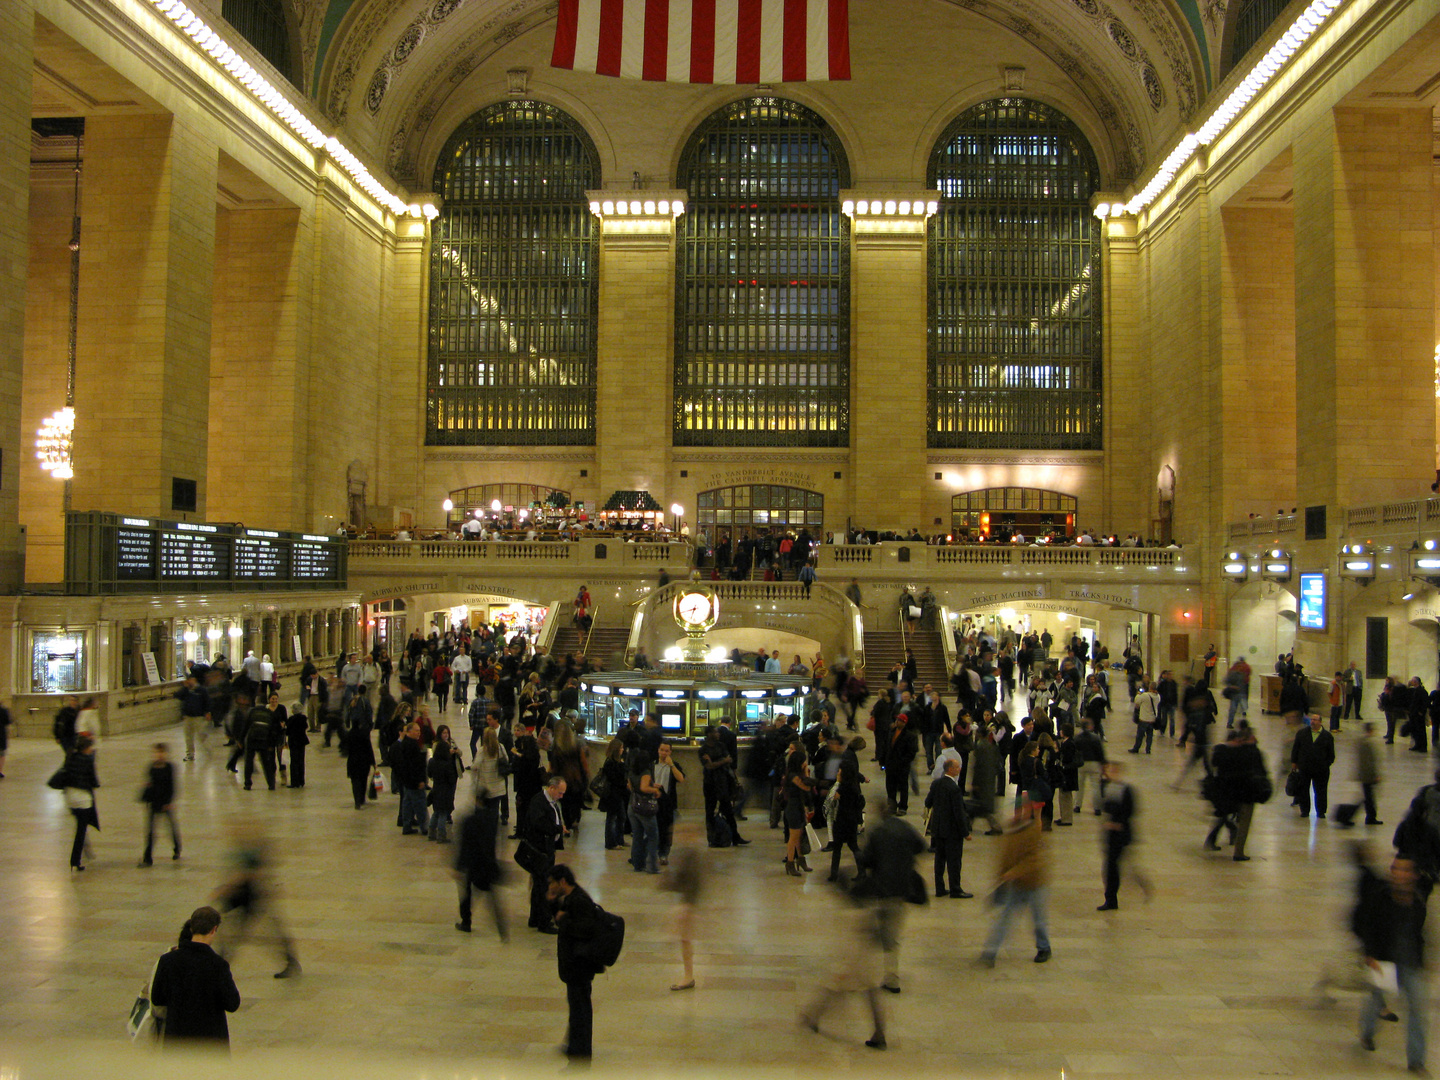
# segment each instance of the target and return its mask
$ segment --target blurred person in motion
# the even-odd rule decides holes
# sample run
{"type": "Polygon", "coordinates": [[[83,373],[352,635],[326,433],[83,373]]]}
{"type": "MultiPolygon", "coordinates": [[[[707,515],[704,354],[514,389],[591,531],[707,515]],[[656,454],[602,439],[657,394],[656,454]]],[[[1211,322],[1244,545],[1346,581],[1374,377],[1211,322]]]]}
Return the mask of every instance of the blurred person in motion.
{"type": "Polygon", "coordinates": [[[884,968],[883,945],[890,930],[882,911],[882,901],[870,894],[861,881],[847,895],[847,905],[834,924],[832,955],[836,958],[815,996],[799,1015],[799,1024],[818,1034],[822,1019],[850,993],[864,994],[872,1017],[872,1034],[864,1044],[871,1049],[883,1050],[887,1047],[884,1014],[881,996],[881,973],[884,968]]]}
{"type": "Polygon", "coordinates": [[[1012,918],[1019,909],[1029,907],[1033,921],[1036,946],[1035,963],[1046,963],[1052,955],[1048,934],[1046,900],[1050,872],[1048,846],[1039,823],[1039,806],[1025,799],[1000,841],[997,869],[997,886],[994,901],[1000,909],[980,957],[983,966],[993,967],[1000,947],[1004,941],[1012,918]]]}
{"type": "Polygon", "coordinates": [[[1232,859],[1238,862],[1249,861],[1245,848],[1255,804],[1268,801],[1272,793],[1272,786],[1264,758],[1258,747],[1255,733],[1246,720],[1240,719],[1234,728],[1228,730],[1226,742],[1215,747],[1212,759],[1213,774],[1201,788],[1214,809],[1216,820],[1205,840],[1204,849],[1219,851],[1218,838],[1222,828],[1227,829],[1234,848],[1232,859]]]}
{"type": "Polygon", "coordinates": [[[699,829],[693,824],[685,824],[674,830],[677,846],[673,848],[673,861],[661,883],[662,888],[675,893],[677,897],[675,932],[680,949],[683,968],[682,979],[671,986],[671,991],[682,991],[696,988],[693,959],[696,912],[704,887],[704,868],[699,849],[699,829]]]}
{"type": "Polygon", "coordinates": [[[890,801],[877,796],[872,802],[872,815],[878,823],[867,829],[867,840],[857,862],[867,878],[865,892],[876,899],[875,930],[884,956],[883,989],[898,994],[901,990],[898,968],[900,937],[904,921],[904,904],[910,900],[925,901],[925,887],[915,868],[915,860],[925,849],[925,842],[913,827],[898,818],[890,801]],[[915,897],[913,885],[918,882],[919,896],[915,897]]]}
{"type": "Polygon", "coordinates": [[[500,828],[498,800],[482,799],[477,800],[473,811],[461,820],[457,828],[457,844],[455,871],[459,895],[459,918],[455,929],[465,933],[471,933],[472,893],[479,890],[487,895],[497,933],[502,943],[509,941],[508,928],[501,902],[499,888],[503,883],[503,876],[496,854],[497,834],[500,828]]]}
{"type": "Polygon", "coordinates": [[[172,860],[178,860],[181,852],[181,843],[174,811],[176,788],[174,767],[168,758],[168,746],[164,743],[155,743],[152,749],[152,760],[148,768],[146,784],[141,793],[141,802],[146,806],[146,844],[139,865],[144,868],[153,865],[153,847],[156,817],[163,815],[168,823],[173,845],[172,860]]]}
{"type": "MultiPolygon", "coordinates": [[[[1137,801],[1133,785],[1124,781],[1120,762],[1112,761],[1106,764],[1104,792],[1102,804],[1102,841],[1104,848],[1104,901],[1096,910],[1105,911],[1118,909],[1118,892],[1121,880],[1123,860],[1135,837],[1134,820],[1137,809],[1137,801]]],[[[1132,866],[1131,873],[1148,899],[1151,891],[1148,879],[1132,866]]]]}
{"type": "Polygon", "coordinates": [[[95,745],[90,736],[77,735],[61,769],[50,778],[49,786],[63,790],[65,802],[75,820],[75,829],[70,858],[71,872],[79,872],[85,869],[81,861],[87,847],[86,837],[88,828],[100,829],[94,793],[99,786],[95,765],[95,745]]]}
{"type": "Polygon", "coordinates": [[[233,829],[228,860],[234,868],[231,877],[211,894],[222,913],[239,912],[239,923],[231,949],[225,951],[227,960],[254,929],[268,922],[267,937],[273,938],[285,961],[285,967],[274,975],[277,980],[300,976],[301,968],[293,944],[279,916],[276,905],[278,890],[270,874],[270,845],[261,825],[253,820],[239,822],[233,829]]]}
{"type": "Polygon", "coordinates": [[[1360,1011],[1360,1045],[1369,1052],[1376,1049],[1375,1037],[1378,1019],[1385,1010],[1384,993],[1388,990],[1398,992],[1406,1001],[1406,1058],[1409,1071],[1426,1074],[1426,1031],[1428,1016],[1425,989],[1423,925],[1426,913],[1426,900],[1419,887],[1415,861],[1401,852],[1392,861],[1387,880],[1362,866],[1358,900],[1351,923],[1359,938],[1372,984],[1360,1011]]]}
{"type": "Polygon", "coordinates": [[[185,924],[178,947],[164,954],[157,963],[150,989],[152,1006],[164,1015],[163,1044],[181,1043],[193,1046],[230,1047],[227,1014],[237,1011],[241,999],[228,962],[212,948],[222,920],[219,911],[207,906],[195,910],[185,924]]]}

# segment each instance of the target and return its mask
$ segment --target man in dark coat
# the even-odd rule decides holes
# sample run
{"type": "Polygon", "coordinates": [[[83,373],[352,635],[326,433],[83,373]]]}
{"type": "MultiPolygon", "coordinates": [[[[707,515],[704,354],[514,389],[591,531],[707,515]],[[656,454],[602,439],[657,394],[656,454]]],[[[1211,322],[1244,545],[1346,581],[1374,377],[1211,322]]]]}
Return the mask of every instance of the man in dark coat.
{"type": "Polygon", "coordinates": [[[889,748],[885,761],[887,797],[899,816],[904,816],[908,811],[912,770],[914,761],[919,752],[919,740],[917,732],[913,730],[909,713],[902,712],[897,714],[891,724],[889,748]]]}
{"type": "Polygon", "coordinates": [[[240,1005],[240,996],[227,961],[211,949],[221,921],[220,913],[210,906],[195,909],[187,924],[190,938],[160,958],[151,984],[151,1001],[154,1006],[166,1010],[164,1042],[176,1041],[223,1044],[228,1050],[229,1040],[226,1013],[234,1013],[240,1005]]]}
{"type": "Polygon", "coordinates": [[[390,758],[393,776],[400,793],[400,823],[403,834],[427,833],[428,821],[425,794],[428,785],[426,752],[421,742],[421,729],[418,723],[413,722],[407,725],[403,736],[391,751],[390,758]]]}
{"type": "Polygon", "coordinates": [[[857,860],[860,867],[870,875],[872,895],[878,898],[877,932],[884,954],[884,976],[882,987],[891,993],[899,993],[898,960],[899,936],[903,921],[905,901],[910,894],[911,877],[915,870],[915,859],[925,848],[924,842],[914,828],[894,816],[889,802],[875,799],[878,823],[867,830],[867,841],[857,860]]]}
{"type": "Polygon", "coordinates": [[[471,932],[471,904],[472,890],[479,890],[488,896],[497,932],[502,943],[508,941],[508,931],[499,896],[501,874],[496,854],[496,839],[499,826],[499,802],[487,801],[462,820],[458,829],[455,868],[459,894],[459,920],[455,928],[466,933],[471,932]]]}
{"type": "Polygon", "coordinates": [[[970,836],[970,823],[959,782],[960,762],[954,759],[945,761],[945,773],[934,780],[926,797],[926,806],[931,809],[930,831],[934,844],[934,877],[937,898],[946,895],[945,883],[947,871],[949,878],[949,896],[953,898],[971,898],[973,894],[965,891],[960,883],[964,840],[970,836]]]}
{"type": "Polygon", "coordinates": [[[528,849],[526,868],[531,874],[531,898],[529,926],[545,934],[557,934],[547,899],[548,875],[555,862],[555,851],[562,849],[565,831],[560,802],[566,791],[566,782],[561,776],[555,775],[548,778],[545,787],[531,798],[521,824],[521,846],[528,849]]]}
{"type": "Polygon", "coordinates": [[[1308,817],[1311,810],[1311,789],[1313,785],[1315,813],[1320,820],[1326,817],[1328,801],[1327,793],[1330,768],[1335,759],[1334,738],[1323,726],[1320,715],[1316,713],[1308,716],[1308,725],[1300,729],[1295,738],[1291,753],[1292,771],[1299,772],[1302,786],[1298,798],[1302,816],[1308,817]]]}
{"type": "Polygon", "coordinates": [[[600,969],[591,961],[578,954],[580,943],[592,939],[599,928],[596,906],[586,891],[577,886],[572,870],[566,866],[552,866],[547,873],[547,895],[555,925],[558,929],[557,964],[559,977],[566,987],[569,1012],[568,1029],[563,1051],[568,1058],[589,1060],[592,1052],[593,1007],[591,997],[593,979],[600,969]]]}

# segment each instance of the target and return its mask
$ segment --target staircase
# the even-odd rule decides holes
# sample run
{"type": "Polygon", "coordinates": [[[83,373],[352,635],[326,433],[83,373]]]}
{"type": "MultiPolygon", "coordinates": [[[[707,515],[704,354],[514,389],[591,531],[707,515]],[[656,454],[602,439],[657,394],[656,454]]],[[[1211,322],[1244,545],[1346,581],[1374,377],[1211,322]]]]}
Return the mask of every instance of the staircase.
{"type": "MultiPolygon", "coordinates": [[[[900,631],[880,632],[866,630],[864,637],[867,683],[873,692],[886,683],[893,665],[905,661],[905,648],[900,631]]],[[[913,689],[917,695],[926,683],[932,684],[938,693],[944,695],[949,684],[949,674],[946,669],[943,646],[938,632],[921,632],[909,636],[909,646],[915,657],[917,668],[916,685],[913,689]]]]}
{"type": "Polygon", "coordinates": [[[578,658],[585,655],[603,670],[613,670],[612,660],[618,655],[622,657],[629,638],[629,629],[625,627],[616,628],[596,627],[590,635],[588,651],[582,653],[582,638],[579,629],[572,624],[557,629],[554,640],[552,654],[562,662],[566,654],[572,653],[578,658]]]}

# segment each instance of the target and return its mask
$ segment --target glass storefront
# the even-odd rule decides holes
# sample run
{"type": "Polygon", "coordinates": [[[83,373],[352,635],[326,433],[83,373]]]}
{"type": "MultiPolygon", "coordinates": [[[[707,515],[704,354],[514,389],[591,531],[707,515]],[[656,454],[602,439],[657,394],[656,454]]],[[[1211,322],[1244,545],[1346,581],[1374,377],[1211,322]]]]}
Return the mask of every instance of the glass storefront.
{"type": "Polygon", "coordinates": [[[32,693],[76,693],[86,689],[86,644],[84,631],[56,630],[37,630],[32,633],[32,693]]]}
{"type": "Polygon", "coordinates": [[[649,715],[658,715],[662,731],[671,739],[703,739],[706,727],[727,718],[734,719],[737,735],[748,736],[779,715],[794,715],[798,702],[808,690],[808,683],[798,677],[774,676],[753,680],[742,679],[709,681],[658,678],[627,673],[599,673],[582,681],[580,709],[587,736],[606,740],[621,731],[632,708],[638,710],[642,720],[649,715]]]}

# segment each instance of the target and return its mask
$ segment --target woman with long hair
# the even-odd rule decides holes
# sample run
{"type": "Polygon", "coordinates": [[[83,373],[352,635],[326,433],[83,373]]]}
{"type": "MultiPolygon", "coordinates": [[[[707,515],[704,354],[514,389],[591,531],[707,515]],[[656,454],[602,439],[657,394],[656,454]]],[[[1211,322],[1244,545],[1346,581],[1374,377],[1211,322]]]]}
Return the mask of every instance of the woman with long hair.
{"type": "Polygon", "coordinates": [[[572,728],[567,722],[561,721],[555,725],[553,746],[550,751],[550,773],[564,777],[567,789],[560,802],[565,826],[573,831],[578,827],[589,780],[589,773],[584,746],[575,738],[572,728]]]}
{"type": "Polygon", "coordinates": [[[838,881],[841,856],[844,847],[848,846],[856,860],[857,870],[859,862],[858,835],[863,819],[865,801],[861,786],[865,779],[860,772],[859,755],[867,746],[865,739],[859,737],[852,739],[842,756],[836,782],[834,811],[830,820],[830,833],[832,857],[831,870],[828,881],[838,881]]]}
{"type": "Polygon", "coordinates": [[[678,762],[674,760],[671,745],[668,740],[662,740],[657,751],[658,756],[654,771],[654,781],[661,794],[658,817],[659,835],[659,863],[663,866],[668,865],[673,841],[675,819],[678,807],[678,784],[684,782],[686,777],[678,762]]]}
{"type": "Polygon", "coordinates": [[[787,843],[785,863],[787,875],[799,877],[802,869],[808,873],[811,869],[800,851],[801,842],[808,819],[809,801],[814,785],[810,777],[809,763],[803,750],[794,750],[787,757],[783,790],[785,803],[784,816],[787,843]]]}
{"type": "Polygon", "coordinates": [[[51,786],[60,786],[63,790],[66,805],[75,820],[75,830],[70,857],[70,869],[75,873],[85,869],[81,859],[85,849],[87,829],[92,827],[100,829],[93,791],[99,786],[94,760],[95,741],[87,732],[77,735],[74,747],[68,755],[61,769],[51,781],[51,786]]]}
{"type": "Polygon", "coordinates": [[[606,814],[604,842],[606,850],[613,850],[624,846],[625,824],[629,801],[629,784],[625,762],[625,744],[617,735],[608,745],[601,771],[601,777],[605,784],[604,795],[600,798],[598,808],[606,814]]]}
{"type": "Polygon", "coordinates": [[[505,796],[506,788],[505,776],[510,767],[511,757],[501,744],[495,727],[487,725],[482,734],[478,752],[472,760],[472,782],[477,809],[495,804],[497,808],[505,796]]]}

